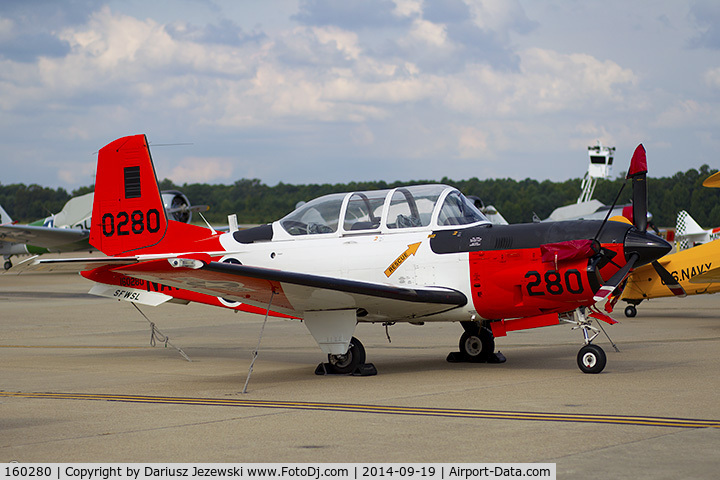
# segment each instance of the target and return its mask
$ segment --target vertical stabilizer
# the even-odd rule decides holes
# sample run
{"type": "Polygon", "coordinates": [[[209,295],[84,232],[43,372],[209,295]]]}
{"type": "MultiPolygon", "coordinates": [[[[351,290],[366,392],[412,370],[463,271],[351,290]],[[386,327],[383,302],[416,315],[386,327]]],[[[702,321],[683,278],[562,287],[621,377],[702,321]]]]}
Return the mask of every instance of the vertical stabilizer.
{"type": "Polygon", "coordinates": [[[676,228],[676,235],[681,236],[701,234],[705,234],[707,232],[685,211],[683,210],[678,213],[676,228]]]}
{"type": "Polygon", "coordinates": [[[678,250],[684,250],[698,244],[706,243],[711,240],[709,232],[701,227],[690,215],[688,212],[683,210],[678,213],[676,227],[676,241],[678,250]]]}
{"type": "Polygon", "coordinates": [[[12,220],[9,214],[0,206],[0,225],[13,223],[12,222],[12,220]]]}
{"type": "Polygon", "coordinates": [[[97,168],[90,240],[91,245],[108,255],[126,254],[135,250],[159,244],[166,234],[168,223],[145,135],[136,135],[120,138],[105,146],[99,151],[97,168]]]}

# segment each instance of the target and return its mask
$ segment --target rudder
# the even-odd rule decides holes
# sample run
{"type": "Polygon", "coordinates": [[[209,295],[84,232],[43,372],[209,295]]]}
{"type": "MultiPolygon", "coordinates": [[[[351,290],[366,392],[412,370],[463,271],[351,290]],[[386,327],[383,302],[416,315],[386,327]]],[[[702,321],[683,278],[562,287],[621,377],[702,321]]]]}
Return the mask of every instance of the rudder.
{"type": "Polygon", "coordinates": [[[167,233],[168,221],[162,200],[154,168],[145,135],[140,134],[117,139],[99,150],[98,158],[90,238],[90,244],[107,255],[118,255],[159,244],[167,233]]]}

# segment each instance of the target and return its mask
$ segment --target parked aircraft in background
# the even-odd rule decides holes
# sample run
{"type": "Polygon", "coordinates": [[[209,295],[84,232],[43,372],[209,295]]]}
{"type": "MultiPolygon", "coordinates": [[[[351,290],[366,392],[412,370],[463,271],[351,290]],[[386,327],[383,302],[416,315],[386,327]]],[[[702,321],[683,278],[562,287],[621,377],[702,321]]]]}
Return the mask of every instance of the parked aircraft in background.
{"type": "Polygon", "coordinates": [[[245,304],[301,319],[329,359],[318,370],[335,373],[374,374],[361,342],[353,336],[357,322],[379,323],[387,327],[397,323],[460,322],[464,330],[459,342],[460,353],[450,354],[449,361],[499,362],[505,359],[494,352],[496,338],[510,331],[569,323],[583,331],[584,343],[577,356],[578,367],[585,373],[599,373],[607,363],[603,349],[592,342],[599,333],[592,320],[614,321],[593,307],[615,290],[633,268],[662,257],[672,246],[646,230],[646,164],[644,147],[637,147],[627,178],[632,178],[637,224],[612,221],[574,221],[493,226],[459,190],[445,185],[424,185],[387,190],[331,194],[308,202],[278,221],[250,229],[221,233],[167,219],[164,211],[145,135],[120,138],[99,151],[90,243],[109,257],[66,259],[37,259],[27,267],[43,271],[80,269],[83,276],[97,283],[90,293],[141,303],[157,304],[173,300],[194,301],[233,308],[245,304]]]}
{"type": "Polygon", "coordinates": [[[709,229],[703,229],[690,215],[687,211],[683,210],[678,213],[675,233],[676,249],[680,251],[699,245],[711,242],[720,238],[720,227],[709,229]]]}
{"type": "MultiPolygon", "coordinates": [[[[0,206],[0,215],[3,219],[0,223],[0,254],[4,256],[4,270],[12,267],[11,257],[15,255],[38,254],[53,252],[68,252],[92,249],[88,241],[91,227],[90,223],[94,194],[90,193],[71,198],[58,213],[26,225],[14,223],[8,214],[0,206]]],[[[207,211],[208,206],[191,206],[189,200],[182,192],[175,190],[169,190],[160,192],[165,210],[174,220],[186,223],[191,221],[193,211],[207,211]]]]}
{"type": "MultiPolygon", "coordinates": [[[[626,316],[633,317],[637,315],[637,306],[644,300],[672,296],[683,296],[680,290],[689,295],[716,293],[720,291],[720,240],[717,235],[717,229],[704,230],[685,212],[679,212],[676,230],[677,252],[667,255],[656,262],[663,266],[670,274],[670,278],[662,276],[648,265],[637,268],[628,278],[622,293],[610,301],[611,306],[619,298],[628,303],[624,311],[626,316]],[[690,243],[690,247],[680,246],[683,241],[690,243]]],[[[705,187],[720,188],[720,172],[709,177],[702,183],[705,187]]]]}

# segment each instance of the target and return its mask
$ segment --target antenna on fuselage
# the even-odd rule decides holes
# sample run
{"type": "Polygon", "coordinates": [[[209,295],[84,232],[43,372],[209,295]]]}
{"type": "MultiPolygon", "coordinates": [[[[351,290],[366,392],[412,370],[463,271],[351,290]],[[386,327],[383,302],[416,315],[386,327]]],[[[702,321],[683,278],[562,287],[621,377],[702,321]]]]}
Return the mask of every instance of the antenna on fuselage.
{"type": "Polygon", "coordinates": [[[217,232],[215,230],[205,218],[200,211],[198,213],[207,226],[211,231],[214,236],[217,232]]]}

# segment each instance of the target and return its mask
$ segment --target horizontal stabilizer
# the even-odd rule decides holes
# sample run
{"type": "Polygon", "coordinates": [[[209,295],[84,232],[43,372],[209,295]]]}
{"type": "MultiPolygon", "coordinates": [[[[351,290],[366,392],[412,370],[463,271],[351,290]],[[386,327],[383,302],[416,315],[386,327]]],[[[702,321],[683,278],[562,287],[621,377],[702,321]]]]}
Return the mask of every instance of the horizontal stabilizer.
{"type": "Polygon", "coordinates": [[[10,225],[0,225],[0,238],[4,241],[8,242],[28,244],[39,247],[50,249],[79,242],[86,241],[89,237],[89,231],[80,229],[62,228],[57,228],[42,226],[36,226],[12,224],[10,225]]]}
{"type": "Polygon", "coordinates": [[[138,261],[136,257],[106,257],[71,258],[42,258],[32,257],[25,261],[13,267],[9,272],[21,274],[34,272],[45,273],[76,273],[97,268],[104,266],[120,266],[132,264],[138,261]]]}

